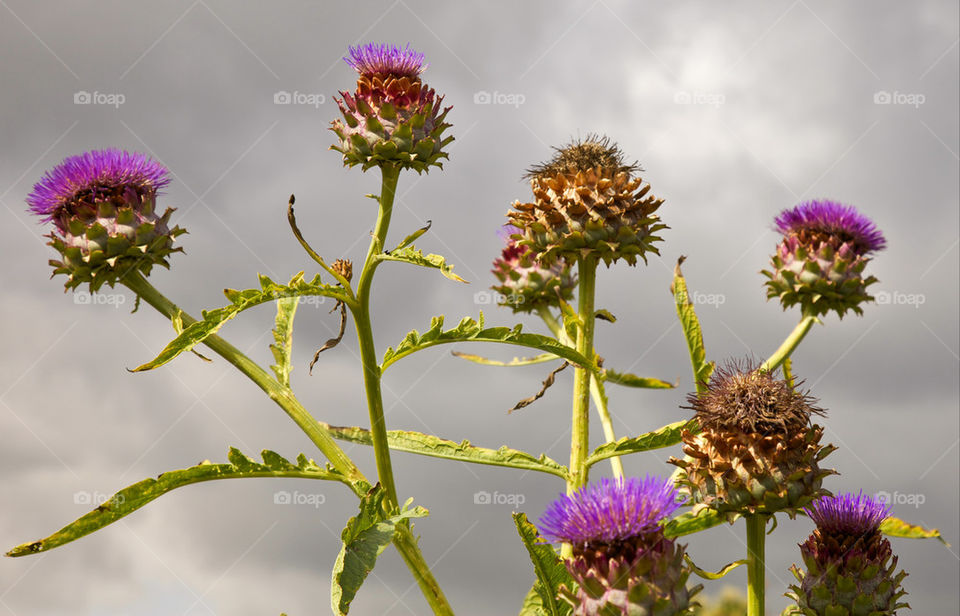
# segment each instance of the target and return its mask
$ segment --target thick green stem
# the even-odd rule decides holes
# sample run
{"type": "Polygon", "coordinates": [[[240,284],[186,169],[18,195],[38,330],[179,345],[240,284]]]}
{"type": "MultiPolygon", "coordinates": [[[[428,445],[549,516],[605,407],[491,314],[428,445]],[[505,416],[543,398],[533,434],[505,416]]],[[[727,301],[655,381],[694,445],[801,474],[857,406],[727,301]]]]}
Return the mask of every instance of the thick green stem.
{"type": "Polygon", "coordinates": [[[352,311],[358,336],[371,431],[379,481],[386,491],[389,500],[395,507],[399,506],[387,437],[381,383],[381,373],[375,347],[370,316],[370,300],[373,277],[378,263],[375,257],[383,251],[392,212],[392,208],[400,171],[398,167],[385,165],[381,167],[382,185],[379,201],[380,205],[376,224],[357,288],[357,305],[352,311]]]}
{"type": "MultiPolygon", "coordinates": [[[[281,385],[268,373],[239,350],[218,335],[211,335],[204,340],[204,344],[234,366],[261,388],[272,400],[282,408],[329,460],[333,467],[347,477],[354,492],[361,497],[370,489],[370,484],[359,469],[331,437],[329,433],[299,402],[289,388],[281,385]]],[[[403,525],[394,538],[394,544],[416,580],[425,598],[435,614],[447,616],[454,614],[416,543],[409,528],[403,525]]],[[[163,295],[140,274],[135,272],[123,278],[122,282],[141,298],[170,320],[179,315],[185,328],[196,321],[163,295]]]]}
{"type": "Polygon", "coordinates": [[[765,553],[766,524],[768,516],[759,514],[745,516],[747,528],[747,550],[748,586],[748,616],[764,616],[765,570],[765,553]]]}
{"type": "MultiPolygon", "coordinates": [[[[603,386],[595,377],[590,380],[590,393],[598,412],[605,438],[608,444],[617,440],[614,429],[611,415],[610,415],[603,386]]],[[[540,306],[537,310],[539,315],[557,340],[569,346],[573,345],[562,326],[546,306],[540,306]]],[[[610,457],[610,462],[614,478],[624,478],[624,472],[622,462],[619,456],[610,457]]]]}
{"type": "MultiPolygon", "coordinates": [[[[568,495],[587,484],[588,477],[588,469],[585,464],[586,459],[589,454],[589,413],[591,372],[587,368],[579,367],[575,371],[573,402],[570,469],[570,477],[567,483],[568,495]]],[[[594,318],[594,300],[597,262],[594,258],[582,257],[578,260],[579,287],[578,292],[578,316],[581,323],[577,333],[576,350],[585,357],[593,358],[594,318]]]]}
{"type": "Polygon", "coordinates": [[[792,353],[804,338],[811,328],[819,320],[814,316],[804,316],[795,328],[774,353],[760,366],[760,370],[771,372],[777,369],[784,361],[790,357],[792,353]]]}

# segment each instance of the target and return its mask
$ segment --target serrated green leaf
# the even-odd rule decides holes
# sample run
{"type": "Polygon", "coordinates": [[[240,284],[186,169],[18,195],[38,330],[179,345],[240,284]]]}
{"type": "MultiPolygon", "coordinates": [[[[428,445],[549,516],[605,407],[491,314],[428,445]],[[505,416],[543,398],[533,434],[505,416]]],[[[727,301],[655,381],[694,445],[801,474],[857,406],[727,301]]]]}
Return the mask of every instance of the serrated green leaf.
{"type": "Polygon", "coordinates": [[[547,616],[547,612],[544,610],[543,603],[540,593],[542,586],[537,580],[525,597],[518,616],[547,616]]]}
{"type": "Polygon", "coordinates": [[[713,370],[714,362],[707,362],[706,357],[701,327],[688,293],[686,283],[681,271],[681,265],[686,257],[680,257],[674,271],[674,277],[671,290],[687,344],[697,391],[702,393],[706,389],[706,385],[713,370]]]}
{"type": "Polygon", "coordinates": [[[416,330],[409,333],[396,348],[390,347],[385,353],[381,367],[384,371],[395,362],[413,353],[436,345],[463,342],[486,342],[510,344],[532,348],[551,353],[569,361],[574,364],[596,371],[596,365],[573,349],[552,338],[537,334],[523,333],[520,323],[513,328],[501,327],[484,328],[482,312],[478,321],[468,317],[463,318],[454,329],[443,331],[444,316],[437,316],[431,322],[431,329],[421,336],[416,330]]]}
{"type": "MultiPolygon", "coordinates": [[[[565,479],[568,473],[567,468],[543,454],[537,457],[525,452],[503,446],[498,449],[492,449],[474,446],[467,440],[457,442],[413,431],[389,430],[387,434],[388,445],[392,449],[409,453],[479,464],[498,466],[543,472],[565,479]]],[[[372,436],[369,430],[358,427],[346,427],[326,426],[330,434],[335,439],[372,446],[372,436]]]]}
{"type": "Polygon", "coordinates": [[[728,520],[712,509],[703,509],[698,512],[689,511],[673,518],[664,525],[664,535],[669,538],[673,538],[698,532],[722,524],[728,520]]]}
{"type": "Polygon", "coordinates": [[[680,443],[683,430],[691,428],[691,421],[687,420],[669,424],[658,429],[635,437],[625,437],[611,443],[607,443],[598,447],[587,457],[586,464],[588,468],[598,462],[611,457],[625,455],[667,447],[680,443]]]}
{"type": "Polygon", "coordinates": [[[566,616],[572,611],[572,607],[558,598],[560,585],[565,585],[569,588],[573,588],[575,584],[560,557],[551,545],[544,542],[541,538],[535,526],[529,522],[525,513],[513,513],[513,517],[518,532],[527,550],[534,567],[539,587],[535,585],[535,589],[541,600],[541,609],[550,616],[566,616]]]}
{"type": "Polygon", "coordinates": [[[945,545],[949,546],[942,536],[938,529],[928,529],[918,525],[913,525],[895,517],[887,517],[881,524],[879,529],[883,534],[894,537],[918,539],[928,539],[933,538],[938,540],[945,545]]]}
{"type": "Polygon", "coordinates": [[[458,282],[468,282],[453,272],[453,266],[447,264],[445,258],[436,254],[429,254],[425,255],[413,245],[409,245],[398,249],[389,253],[380,253],[375,258],[380,261],[395,261],[408,263],[419,266],[437,269],[447,278],[458,282]]]}
{"type": "Polygon", "coordinates": [[[432,221],[428,220],[426,225],[412,233],[403,239],[391,252],[395,252],[404,248],[410,245],[430,229],[432,221]]]}
{"type": "Polygon", "coordinates": [[[274,344],[269,345],[276,364],[270,367],[280,384],[289,387],[289,376],[292,369],[291,363],[293,324],[299,300],[295,297],[277,300],[277,313],[273,330],[274,344]]]}
{"type": "Polygon", "coordinates": [[[44,539],[20,545],[7,552],[7,556],[17,557],[44,552],[73,541],[98,530],[126,516],[166,493],[180,487],[201,482],[224,479],[275,477],[303,478],[339,481],[349,486],[349,481],[341,474],[329,468],[322,467],[304,457],[298,460],[298,465],[294,466],[277,454],[266,449],[263,453],[264,464],[258,463],[232,447],[228,456],[232,463],[216,464],[206,461],[190,468],[163,473],[155,479],[149,478],[121,490],[97,508],[44,539]]]}
{"type": "Polygon", "coordinates": [[[516,357],[511,360],[506,362],[457,351],[453,351],[452,355],[478,364],[501,367],[511,367],[535,365],[560,359],[552,353],[541,354],[533,357],[524,358],[516,357]]]}
{"type": "Polygon", "coordinates": [[[684,553],[684,558],[691,571],[703,579],[712,580],[720,579],[739,566],[747,564],[747,560],[743,559],[735,561],[723,567],[716,573],[710,572],[700,568],[693,561],[688,554],[684,553]]]}
{"type": "Polygon", "coordinates": [[[660,379],[648,377],[642,377],[629,373],[620,373],[610,369],[603,369],[600,374],[600,378],[605,381],[629,387],[638,388],[665,389],[675,388],[676,384],[669,383],[660,379]]]}
{"type": "Polygon", "coordinates": [[[409,508],[410,500],[406,503],[401,511],[393,515],[386,514],[384,501],[387,494],[378,483],[360,501],[358,515],[349,519],[341,535],[343,544],[334,566],[331,584],[331,605],[335,615],[344,616],[349,612],[350,605],[360,587],[374,566],[377,558],[392,541],[399,523],[409,519],[423,517],[429,513],[422,507],[409,508]]]}
{"type": "Polygon", "coordinates": [[[342,301],[350,301],[345,290],[341,287],[321,283],[319,274],[310,282],[304,281],[302,272],[294,276],[289,285],[282,285],[275,283],[266,276],[259,276],[261,289],[236,290],[228,289],[223,292],[231,304],[223,308],[203,312],[202,321],[194,321],[184,314],[184,320],[187,325],[181,334],[167,345],[156,358],[134,369],[135,372],[153,369],[163,365],[202,342],[209,336],[214,334],[228,321],[244,310],[267,302],[285,298],[294,298],[304,296],[319,296],[328,297],[342,301]]]}

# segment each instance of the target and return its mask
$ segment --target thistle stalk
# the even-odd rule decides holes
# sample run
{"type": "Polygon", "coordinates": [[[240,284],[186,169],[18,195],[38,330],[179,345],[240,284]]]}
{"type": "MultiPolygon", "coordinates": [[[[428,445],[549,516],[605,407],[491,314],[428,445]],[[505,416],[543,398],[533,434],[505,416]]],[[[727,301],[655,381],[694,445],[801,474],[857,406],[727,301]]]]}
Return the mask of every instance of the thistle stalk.
{"type": "Polygon", "coordinates": [[[761,371],[772,372],[782,365],[785,360],[789,359],[792,353],[802,341],[814,324],[820,320],[815,316],[805,315],[776,351],[759,367],[761,371]]]}
{"type": "Polygon", "coordinates": [[[748,607],[748,616],[764,616],[765,602],[764,598],[765,584],[765,529],[768,516],[763,514],[755,514],[745,516],[747,528],[747,563],[748,585],[747,593],[748,607]]]}
{"type": "Polygon", "coordinates": [[[381,385],[381,373],[376,354],[370,317],[370,300],[373,277],[379,262],[376,257],[382,252],[392,213],[393,204],[400,171],[398,166],[385,164],[381,166],[382,182],[378,216],[357,288],[357,306],[351,308],[358,337],[373,445],[379,481],[384,488],[393,508],[399,505],[388,444],[381,385]]]}
{"type": "MultiPolygon", "coordinates": [[[[588,470],[585,464],[589,447],[589,412],[591,371],[584,367],[577,367],[575,371],[573,402],[570,471],[570,476],[567,482],[567,494],[572,494],[588,482],[588,470]]],[[[596,271],[598,262],[595,257],[579,257],[578,262],[579,285],[578,294],[578,314],[579,324],[575,349],[584,357],[592,358],[594,354],[593,347],[595,318],[594,314],[596,271]]]]}
{"type": "MultiPolygon", "coordinates": [[[[336,443],[325,428],[301,404],[290,389],[280,384],[262,368],[238,349],[221,337],[215,334],[205,337],[204,344],[231,364],[263,390],[269,398],[279,405],[326,457],[336,470],[344,474],[355,494],[361,498],[370,488],[370,484],[361,471],[336,443]]],[[[416,543],[409,526],[399,525],[393,543],[414,577],[434,614],[439,615],[453,615],[452,610],[416,543]]],[[[179,315],[185,328],[197,321],[184,312],[158,290],[136,270],[121,278],[121,282],[161,314],[171,319],[179,315]]]]}
{"type": "MultiPolygon", "coordinates": [[[[601,385],[596,378],[590,380],[590,393],[598,412],[605,438],[607,443],[611,443],[617,440],[612,420],[604,394],[601,390],[601,385]]],[[[546,306],[539,306],[536,311],[553,335],[561,342],[573,347],[574,342],[570,340],[562,326],[546,306]]],[[[622,462],[619,456],[612,456],[610,460],[612,471],[615,478],[624,478],[624,473],[622,462]]]]}

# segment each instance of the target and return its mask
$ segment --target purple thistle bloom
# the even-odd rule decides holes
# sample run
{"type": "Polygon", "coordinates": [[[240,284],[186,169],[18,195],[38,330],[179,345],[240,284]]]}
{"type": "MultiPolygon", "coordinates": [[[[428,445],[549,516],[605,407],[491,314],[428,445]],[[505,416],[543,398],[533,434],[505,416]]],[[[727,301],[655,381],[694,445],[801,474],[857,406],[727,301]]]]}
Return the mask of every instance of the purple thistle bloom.
{"type": "Polygon", "coordinates": [[[842,534],[856,536],[877,531],[880,525],[891,513],[891,508],[884,502],[864,495],[861,490],[858,494],[848,493],[836,496],[826,496],[819,499],[804,509],[820,530],[833,534],[842,534]]]}
{"type": "Polygon", "coordinates": [[[828,200],[814,200],[799,204],[791,209],[783,210],[774,221],[774,227],[784,235],[792,235],[805,230],[811,232],[839,237],[842,242],[851,242],[855,252],[861,255],[885,249],[886,241],[882,233],[870,219],[858,212],[855,207],[828,200]]]}
{"type": "Polygon", "coordinates": [[[344,61],[362,75],[386,74],[398,77],[406,76],[412,78],[417,77],[426,67],[423,62],[424,54],[411,49],[409,44],[404,48],[394,45],[369,43],[364,45],[355,47],[349,47],[349,56],[344,58],[344,61]]]}
{"type": "Polygon", "coordinates": [[[581,545],[589,543],[600,543],[607,544],[637,537],[658,529],[660,522],[674,512],[680,505],[677,492],[669,480],[649,475],[643,479],[631,478],[623,480],[603,479],[599,482],[582,488],[572,495],[562,495],[550,505],[539,521],[540,532],[551,541],[581,545]]]}
{"type": "Polygon", "coordinates": [[[68,157],[44,175],[26,199],[32,213],[42,217],[43,222],[54,220],[63,208],[79,197],[95,202],[100,194],[107,196],[132,190],[138,196],[155,193],[170,182],[168,171],[165,167],[143,154],[110,148],[86,152],[80,155],[68,157]]]}

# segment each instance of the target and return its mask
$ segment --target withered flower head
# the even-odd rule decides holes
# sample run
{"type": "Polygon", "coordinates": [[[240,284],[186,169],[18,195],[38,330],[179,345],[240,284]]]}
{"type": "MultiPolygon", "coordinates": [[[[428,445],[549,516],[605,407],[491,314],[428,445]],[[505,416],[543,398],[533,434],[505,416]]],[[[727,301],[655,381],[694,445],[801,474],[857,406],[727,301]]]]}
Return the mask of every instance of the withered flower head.
{"type": "Polygon", "coordinates": [[[514,239],[533,250],[542,264],[549,266],[562,257],[572,261],[580,257],[592,257],[609,264],[622,258],[633,266],[638,256],[646,261],[646,253],[660,254],[653,243],[662,240],[656,233],[667,228],[655,213],[664,201],[650,194],[650,188],[636,173],[640,170],[636,163],[628,163],[618,145],[606,137],[588,135],[585,139],[574,141],[557,150],[552,160],[531,167],[525,176],[530,179],[534,200],[528,203],[515,202],[508,216],[510,223],[519,230],[514,239]]]}
{"type": "Polygon", "coordinates": [[[812,416],[824,414],[809,394],[796,390],[791,384],[771,373],[759,370],[748,361],[732,361],[714,372],[706,392],[688,396],[689,408],[695,411],[702,432],[684,431],[683,436],[685,459],[673,458],[669,461],[684,470],[679,482],[687,488],[698,507],[712,508],[732,519],[738,514],[770,514],[783,511],[793,516],[813,499],[825,493],[821,488],[822,479],[834,471],[819,469],[819,461],[833,450],[832,446],[821,446],[822,427],[810,424],[812,416]]]}

